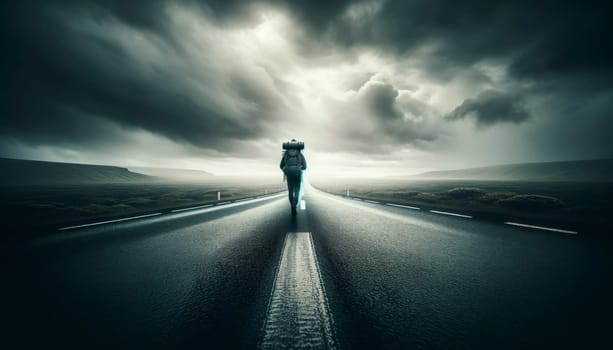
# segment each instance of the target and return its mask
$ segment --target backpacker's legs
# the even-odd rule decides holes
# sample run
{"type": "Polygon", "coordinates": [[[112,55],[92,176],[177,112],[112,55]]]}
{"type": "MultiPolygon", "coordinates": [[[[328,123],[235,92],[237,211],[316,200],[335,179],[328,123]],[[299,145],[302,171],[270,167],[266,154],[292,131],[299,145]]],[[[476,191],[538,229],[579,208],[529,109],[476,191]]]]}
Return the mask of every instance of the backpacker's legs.
{"type": "Polygon", "coordinates": [[[288,195],[290,203],[292,210],[292,215],[296,215],[296,210],[297,202],[299,198],[300,189],[301,185],[301,177],[287,176],[288,191],[288,195]]]}

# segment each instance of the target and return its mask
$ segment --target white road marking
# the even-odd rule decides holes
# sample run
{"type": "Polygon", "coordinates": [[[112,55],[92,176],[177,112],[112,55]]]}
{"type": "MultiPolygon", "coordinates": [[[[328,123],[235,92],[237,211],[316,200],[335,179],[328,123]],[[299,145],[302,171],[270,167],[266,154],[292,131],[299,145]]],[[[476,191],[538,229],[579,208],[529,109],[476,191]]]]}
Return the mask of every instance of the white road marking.
{"type": "MultiPolygon", "coordinates": [[[[231,204],[224,207],[225,208],[248,204],[278,197],[283,195],[283,193],[279,194],[269,195],[260,196],[262,197],[251,198],[248,203],[246,199],[244,200],[238,200],[231,204]]],[[[211,203],[206,205],[188,208],[172,210],[171,212],[179,212],[191,210],[210,208],[205,211],[198,211],[198,213],[213,211],[221,209],[222,208],[214,208],[215,203],[211,203]]],[[[230,203],[232,202],[226,201],[228,202],[216,203],[216,207],[217,206],[230,203]]]]}
{"type": "MultiPolygon", "coordinates": [[[[262,201],[282,196],[283,192],[279,194],[271,195],[253,199],[249,202],[234,203],[227,205],[222,208],[216,207],[210,204],[195,207],[171,210],[171,213],[176,213],[182,215],[192,215],[196,213],[200,213],[219,210],[223,209],[262,201]],[[195,212],[187,212],[192,210],[195,212]],[[196,210],[201,209],[203,210],[196,210]]],[[[85,224],[58,228],[58,231],[62,231],[86,227],[96,226],[105,224],[114,223],[162,215],[162,211],[157,213],[137,216],[117,219],[99,222],[85,224]]],[[[216,204],[218,206],[222,204],[227,204],[232,202],[224,202],[216,204]]]]}
{"type": "Polygon", "coordinates": [[[375,204],[379,204],[380,202],[372,200],[363,200],[366,202],[375,204]]]}
{"type": "Polygon", "coordinates": [[[420,208],[411,206],[402,205],[391,203],[386,203],[386,205],[390,206],[403,208],[415,210],[420,210],[420,208]]]}
{"type": "Polygon", "coordinates": [[[282,255],[279,263],[270,298],[266,317],[262,331],[262,337],[259,345],[259,349],[279,349],[283,348],[300,349],[337,349],[333,328],[333,320],[329,310],[328,302],[322,282],[318,264],[310,232],[287,232],[282,255]]]}
{"type": "Polygon", "coordinates": [[[453,213],[440,211],[433,210],[429,210],[430,212],[444,215],[448,215],[453,216],[467,218],[472,218],[472,216],[460,214],[453,213]]]}
{"type": "Polygon", "coordinates": [[[325,193],[321,193],[331,200],[356,209],[366,211],[394,220],[400,221],[407,224],[416,225],[443,232],[446,232],[450,230],[448,226],[434,221],[416,217],[412,215],[408,215],[405,213],[401,213],[397,211],[391,211],[381,206],[366,206],[346,199],[346,197],[336,197],[330,194],[325,193]]]}
{"type": "Polygon", "coordinates": [[[214,204],[207,204],[205,205],[197,206],[193,207],[178,209],[171,210],[171,212],[179,212],[191,210],[205,208],[210,207],[214,204]]]}
{"type": "MultiPolygon", "coordinates": [[[[504,224],[509,225],[521,227],[530,228],[562,233],[578,235],[577,231],[546,227],[524,224],[512,222],[504,222],[504,224]]],[[[429,210],[430,212],[438,214],[454,216],[459,217],[472,219],[474,217],[467,215],[441,211],[433,210],[429,210]]],[[[404,208],[416,210],[421,210],[420,208],[416,207],[409,206],[391,203],[385,203],[386,205],[394,207],[404,208]]],[[[359,198],[353,197],[347,197],[342,195],[332,194],[335,197],[339,197],[345,199],[350,199],[358,201],[375,202],[368,200],[363,200],[359,198]]],[[[379,213],[380,215],[384,215],[383,213],[379,213]]],[[[402,219],[399,216],[398,219],[402,219]]]]}
{"type": "Polygon", "coordinates": [[[62,231],[64,230],[68,230],[78,228],[93,226],[101,225],[103,224],[119,222],[131,220],[142,218],[157,216],[163,214],[160,212],[156,213],[131,217],[112,220],[105,221],[86,224],[72,226],[60,228],[58,230],[62,231]]]}
{"type": "Polygon", "coordinates": [[[556,232],[571,234],[577,235],[578,233],[579,232],[561,229],[553,228],[524,224],[512,222],[505,222],[504,224],[521,227],[537,229],[556,232]]]}
{"type": "Polygon", "coordinates": [[[305,200],[301,200],[300,207],[301,210],[306,210],[306,202],[305,200]]]}

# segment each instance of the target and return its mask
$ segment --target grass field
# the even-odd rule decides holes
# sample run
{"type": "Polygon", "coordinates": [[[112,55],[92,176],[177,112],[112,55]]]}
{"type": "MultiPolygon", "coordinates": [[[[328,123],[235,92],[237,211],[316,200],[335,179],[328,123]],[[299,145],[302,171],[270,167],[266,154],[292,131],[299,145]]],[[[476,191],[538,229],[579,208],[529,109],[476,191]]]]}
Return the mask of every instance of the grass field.
{"type": "Polygon", "coordinates": [[[164,209],[185,207],[217,201],[217,193],[220,192],[222,201],[276,192],[285,188],[283,182],[269,179],[255,180],[246,180],[235,178],[215,178],[209,182],[193,183],[175,183],[171,182],[161,183],[51,185],[0,186],[1,199],[0,203],[3,225],[8,228],[5,232],[6,238],[18,240],[36,235],[52,233],[59,227],[86,222],[136,215],[164,209]]]}
{"type": "Polygon", "coordinates": [[[312,181],[314,186],[328,192],[345,195],[349,189],[349,196],[423,207],[430,210],[451,210],[473,216],[480,219],[498,221],[516,221],[529,224],[565,228],[592,235],[607,235],[613,225],[609,215],[613,207],[610,200],[613,194],[612,182],[548,182],[502,181],[436,180],[396,180],[336,179],[312,181]]]}

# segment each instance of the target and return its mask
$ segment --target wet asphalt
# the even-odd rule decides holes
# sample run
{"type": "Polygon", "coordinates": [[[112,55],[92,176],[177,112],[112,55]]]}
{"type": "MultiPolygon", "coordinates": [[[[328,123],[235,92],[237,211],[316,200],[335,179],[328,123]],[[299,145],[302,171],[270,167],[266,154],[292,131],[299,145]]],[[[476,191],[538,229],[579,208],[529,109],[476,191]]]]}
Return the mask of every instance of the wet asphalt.
{"type": "Polygon", "coordinates": [[[48,239],[29,242],[6,258],[4,278],[5,342],[21,348],[256,348],[261,340],[274,278],[287,232],[310,232],[337,344],[341,348],[414,348],[421,349],[478,348],[581,348],[607,345],[611,322],[611,247],[579,236],[536,231],[339,198],[307,188],[305,195],[306,207],[293,220],[285,197],[209,210],[198,210],[75,230],[48,239]]]}

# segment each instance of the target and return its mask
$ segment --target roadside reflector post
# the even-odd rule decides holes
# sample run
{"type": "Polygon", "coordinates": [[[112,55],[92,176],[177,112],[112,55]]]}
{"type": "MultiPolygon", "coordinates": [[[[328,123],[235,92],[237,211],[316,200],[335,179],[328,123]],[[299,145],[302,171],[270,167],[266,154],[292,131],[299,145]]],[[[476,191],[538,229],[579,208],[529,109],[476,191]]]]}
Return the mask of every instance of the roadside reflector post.
{"type": "Polygon", "coordinates": [[[220,195],[220,191],[218,191],[217,198],[217,199],[219,202],[221,198],[220,195]]]}

